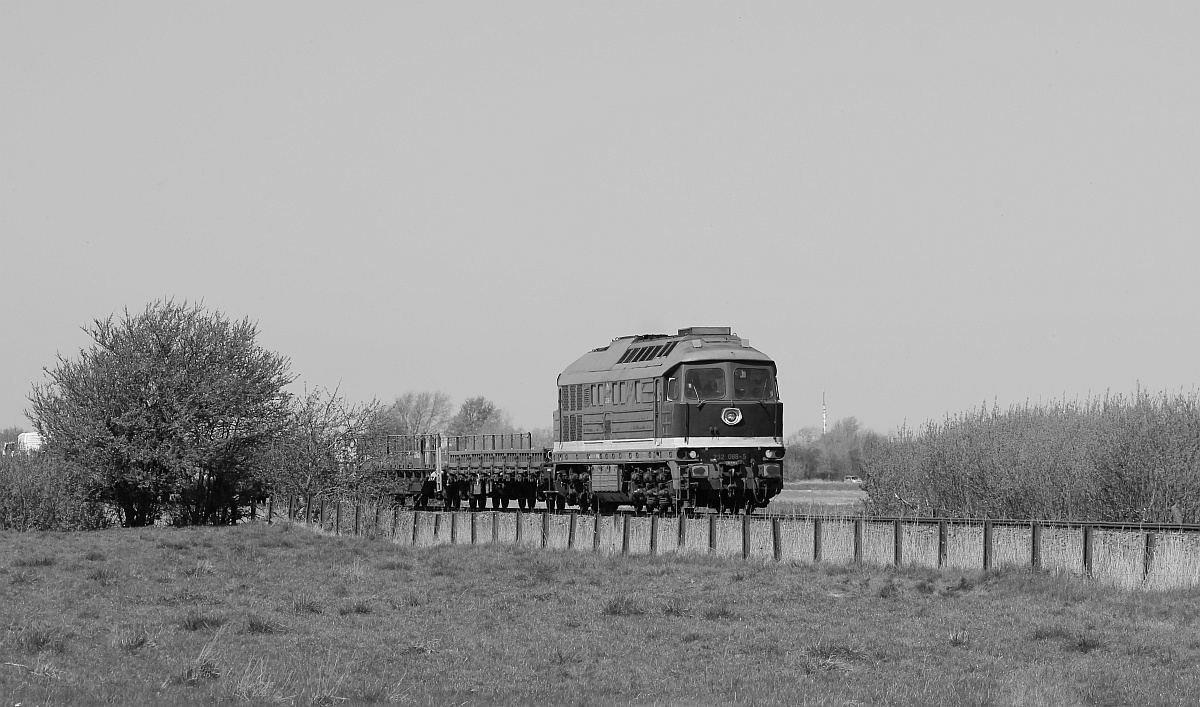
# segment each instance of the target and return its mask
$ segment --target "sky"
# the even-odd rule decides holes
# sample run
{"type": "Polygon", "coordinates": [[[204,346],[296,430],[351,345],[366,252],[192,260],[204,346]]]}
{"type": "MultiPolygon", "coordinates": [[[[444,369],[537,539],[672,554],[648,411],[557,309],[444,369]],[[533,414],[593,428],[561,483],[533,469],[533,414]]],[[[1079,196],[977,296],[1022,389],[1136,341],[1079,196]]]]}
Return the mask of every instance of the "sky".
{"type": "Polygon", "coordinates": [[[426,390],[490,398],[527,429],[550,425],[558,373],[585,352],[623,335],[727,325],[777,362],[787,432],[821,424],[823,394],[831,421],[850,416],[881,434],[972,409],[1134,391],[1194,391],[1200,335],[1200,5],[1195,3],[429,2],[0,3],[0,271],[0,427],[28,427],[28,394],[60,356],[77,357],[90,321],[171,297],[258,322],[260,345],[289,357],[298,385],[335,387],[352,403],[426,390]]]}

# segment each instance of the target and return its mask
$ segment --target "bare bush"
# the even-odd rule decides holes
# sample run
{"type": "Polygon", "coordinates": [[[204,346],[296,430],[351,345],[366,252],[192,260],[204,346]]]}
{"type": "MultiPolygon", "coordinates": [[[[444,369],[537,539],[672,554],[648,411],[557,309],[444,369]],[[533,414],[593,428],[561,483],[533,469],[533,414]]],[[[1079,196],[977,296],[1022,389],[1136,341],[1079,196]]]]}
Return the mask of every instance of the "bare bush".
{"type": "Polygon", "coordinates": [[[920,432],[904,428],[870,451],[863,463],[871,510],[879,515],[988,517],[995,518],[1087,520],[1134,522],[1200,522],[1200,400],[1195,393],[1167,395],[1138,390],[1132,397],[1109,395],[1084,401],[1015,406],[1003,411],[985,407],[925,425],[920,432]]]}

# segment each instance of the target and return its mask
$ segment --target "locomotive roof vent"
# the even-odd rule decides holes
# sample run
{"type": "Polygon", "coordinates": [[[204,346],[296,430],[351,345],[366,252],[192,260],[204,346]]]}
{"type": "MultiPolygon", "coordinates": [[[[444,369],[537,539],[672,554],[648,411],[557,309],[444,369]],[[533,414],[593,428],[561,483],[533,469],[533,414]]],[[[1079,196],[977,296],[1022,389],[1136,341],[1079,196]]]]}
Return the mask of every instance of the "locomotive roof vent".
{"type": "Polygon", "coordinates": [[[719,335],[727,336],[731,335],[731,327],[690,327],[688,328],[679,329],[678,335],[682,336],[719,335]]]}

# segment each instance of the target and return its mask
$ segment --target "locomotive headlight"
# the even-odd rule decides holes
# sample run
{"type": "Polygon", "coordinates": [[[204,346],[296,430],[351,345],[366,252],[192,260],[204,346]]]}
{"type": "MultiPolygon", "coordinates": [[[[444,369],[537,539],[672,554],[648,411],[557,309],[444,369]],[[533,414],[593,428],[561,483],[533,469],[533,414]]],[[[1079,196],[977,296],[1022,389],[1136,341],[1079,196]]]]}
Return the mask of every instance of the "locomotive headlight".
{"type": "Polygon", "coordinates": [[[739,424],[742,420],[742,413],[740,409],[730,407],[732,408],[724,408],[721,413],[721,418],[724,423],[731,426],[739,424]]]}
{"type": "Polygon", "coordinates": [[[688,452],[688,457],[692,459],[696,459],[698,455],[697,451],[696,450],[692,450],[688,452]]]}

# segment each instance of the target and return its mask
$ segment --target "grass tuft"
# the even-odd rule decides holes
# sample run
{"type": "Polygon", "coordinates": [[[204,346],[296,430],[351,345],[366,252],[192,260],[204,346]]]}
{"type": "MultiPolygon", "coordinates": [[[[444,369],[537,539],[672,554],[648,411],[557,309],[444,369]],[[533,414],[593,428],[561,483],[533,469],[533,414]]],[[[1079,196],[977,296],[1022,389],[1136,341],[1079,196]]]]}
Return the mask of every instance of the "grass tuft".
{"type": "Polygon", "coordinates": [[[12,564],[15,567],[48,567],[53,566],[56,562],[56,558],[51,555],[30,555],[18,557],[12,564]]]}
{"type": "Polygon", "coordinates": [[[602,609],[601,614],[607,616],[640,616],[647,613],[645,609],[637,600],[627,595],[622,595],[613,597],[606,601],[602,609]]]}
{"type": "Polygon", "coordinates": [[[178,673],[169,677],[164,685],[169,684],[195,686],[203,682],[219,679],[222,673],[217,658],[217,645],[226,628],[221,628],[203,647],[195,659],[178,673]]]}
{"type": "Polygon", "coordinates": [[[713,621],[720,620],[731,620],[737,618],[737,614],[724,603],[718,604],[720,605],[705,608],[700,614],[704,619],[713,621]]]}
{"type": "Polygon", "coordinates": [[[193,609],[189,611],[179,622],[180,627],[187,631],[193,631],[215,629],[220,627],[224,623],[224,619],[216,615],[204,613],[193,609]]]}
{"type": "Polygon", "coordinates": [[[864,653],[844,644],[831,644],[819,643],[810,646],[803,651],[808,660],[805,667],[808,672],[843,672],[851,670],[854,663],[865,659],[864,653]]]}
{"type": "Polygon", "coordinates": [[[413,569],[413,565],[410,561],[394,560],[386,560],[376,565],[377,569],[388,571],[396,571],[398,570],[409,571],[413,569]]]}
{"type": "Polygon", "coordinates": [[[211,575],[215,573],[215,567],[211,561],[205,560],[199,560],[194,566],[183,571],[184,576],[193,577],[211,575]]]}
{"type": "Polygon", "coordinates": [[[130,653],[150,644],[150,637],[146,629],[142,626],[136,626],[134,627],[121,627],[114,630],[110,642],[110,646],[130,653]]]}
{"type": "Polygon", "coordinates": [[[1031,636],[1032,640],[1038,641],[1052,639],[1066,639],[1072,637],[1072,632],[1060,625],[1052,626],[1040,626],[1033,631],[1031,636]]]}
{"type": "Polygon", "coordinates": [[[366,600],[360,599],[345,603],[339,606],[338,612],[340,616],[345,616],[353,614],[368,614],[372,613],[372,605],[366,600]]]}
{"type": "Polygon", "coordinates": [[[275,621],[253,614],[247,617],[247,632],[254,634],[274,634],[285,633],[287,629],[282,623],[275,621]]]}
{"type": "Polygon", "coordinates": [[[273,680],[268,679],[264,659],[250,660],[239,677],[230,688],[230,695],[237,701],[259,704],[267,703],[272,704],[286,704],[294,702],[296,695],[286,695],[273,680]]]}
{"type": "Polygon", "coordinates": [[[663,612],[665,616],[680,617],[685,617],[689,615],[686,609],[686,605],[682,599],[678,597],[671,597],[665,606],[663,612]]]}
{"type": "Polygon", "coordinates": [[[1103,646],[1103,642],[1093,636],[1081,635],[1066,643],[1066,647],[1070,650],[1086,654],[1103,646]]]}
{"type": "Polygon", "coordinates": [[[102,586],[107,586],[116,582],[118,573],[113,569],[106,567],[98,567],[90,570],[87,574],[87,578],[98,583],[102,586]]]}
{"type": "Polygon", "coordinates": [[[98,550],[90,550],[83,555],[83,559],[89,561],[103,561],[106,559],[106,555],[102,552],[98,550]]]}
{"type": "Polygon", "coordinates": [[[323,605],[309,593],[302,591],[298,591],[291,594],[291,612],[296,615],[313,614],[321,614],[323,611],[323,605]]]}
{"type": "Polygon", "coordinates": [[[64,632],[52,630],[33,623],[24,626],[16,631],[16,642],[19,647],[29,653],[40,653],[44,651],[59,653],[65,653],[67,649],[66,642],[68,637],[64,632]]]}
{"type": "Polygon", "coordinates": [[[41,577],[35,572],[24,570],[18,570],[11,573],[10,579],[10,583],[14,585],[18,585],[33,584],[40,581],[41,577]]]}

